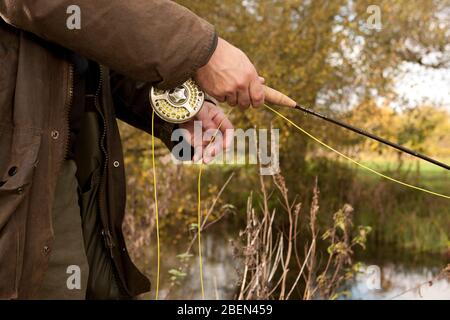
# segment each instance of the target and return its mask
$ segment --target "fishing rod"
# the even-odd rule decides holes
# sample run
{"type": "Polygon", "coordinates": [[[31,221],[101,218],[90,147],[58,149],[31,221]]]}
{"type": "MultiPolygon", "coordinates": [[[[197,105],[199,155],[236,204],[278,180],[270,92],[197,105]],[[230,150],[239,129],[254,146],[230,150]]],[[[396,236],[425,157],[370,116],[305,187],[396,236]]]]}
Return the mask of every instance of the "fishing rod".
{"type": "Polygon", "coordinates": [[[269,87],[265,87],[266,101],[272,104],[292,108],[334,124],[361,135],[396,149],[400,151],[421,159],[445,169],[450,171],[450,166],[426,155],[420,153],[388,140],[344,122],[330,117],[321,113],[299,104],[289,97],[276,90],[269,87]]]}
{"type": "MultiPolygon", "coordinates": [[[[202,107],[205,100],[214,100],[201,90],[197,84],[191,79],[180,86],[171,90],[160,90],[156,88],[152,88],[150,92],[150,99],[152,107],[156,114],[164,120],[173,123],[182,123],[190,120],[199,112],[202,107]]],[[[413,156],[450,171],[450,166],[428,156],[398,144],[339,120],[333,118],[304,106],[299,104],[288,96],[268,86],[264,86],[265,96],[265,101],[271,104],[298,110],[302,112],[351,131],[413,156]]]]}

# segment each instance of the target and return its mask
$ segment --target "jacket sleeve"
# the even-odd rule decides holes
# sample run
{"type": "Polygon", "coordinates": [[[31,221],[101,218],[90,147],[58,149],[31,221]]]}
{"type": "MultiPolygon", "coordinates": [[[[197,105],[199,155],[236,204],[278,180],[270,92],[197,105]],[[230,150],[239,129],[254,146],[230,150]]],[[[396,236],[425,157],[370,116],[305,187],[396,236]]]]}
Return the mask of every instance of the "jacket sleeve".
{"type": "Polygon", "coordinates": [[[33,33],[46,40],[58,44],[132,78],[152,83],[163,89],[168,89],[179,85],[194,75],[195,71],[207,63],[217,45],[217,37],[213,26],[187,9],[171,1],[165,0],[135,0],[131,1],[113,0],[0,0],[0,16],[8,23],[20,29],[33,33]],[[81,29],[70,30],[67,26],[67,22],[71,15],[67,9],[75,3],[80,9],[81,29]]]}
{"type": "MultiPolygon", "coordinates": [[[[110,71],[110,79],[111,89],[116,117],[132,126],[151,134],[152,130],[152,108],[149,99],[150,83],[139,82],[112,71],[110,71]]],[[[161,120],[156,114],[154,120],[154,134],[158,138],[171,150],[176,142],[171,142],[171,136],[173,131],[177,125],[161,120]]]]}

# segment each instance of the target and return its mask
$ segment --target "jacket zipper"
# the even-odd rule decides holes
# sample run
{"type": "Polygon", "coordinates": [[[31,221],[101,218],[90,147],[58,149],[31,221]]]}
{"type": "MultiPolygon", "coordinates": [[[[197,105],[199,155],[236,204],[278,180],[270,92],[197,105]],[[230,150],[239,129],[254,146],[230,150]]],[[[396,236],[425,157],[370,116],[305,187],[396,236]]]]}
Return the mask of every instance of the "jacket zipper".
{"type": "MultiPolygon", "coordinates": [[[[100,114],[102,118],[103,122],[103,132],[100,143],[101,148],[105,158],[101,177],[100,178],[100,185],[103,186],[104,173],[106,172],[109,161],[109,155],[107,151],[105,146],[105,142],[107,134],[107,122],[105,116],[101,110],[99,102],[99,97],[101,93],[103,85],[103,80],[104,74],[103,69],[101,65],[99,65],[99,83],[95,95],[94,100],[95,106],[97,110],[100,114]]],[[[105,240],[105,244],[109,250],[111,258],[114,258],[113,249],[115,245],[113,239],[109,226],[109,222],[107,218],[101,219],[103,223],[103,228],[101,232],[105,240]]],[[[104,199],[106,191],[102,189],[106,187],[104,185],[100,190],[99,196],[100,212],[106,212],[106,208],[104,208],[105,199],[104,199]]]]}
{"type": "MultiPolygon", "coordinates": [[[[114,240],[112,235],[110,229],[108,218],[105,219],[101,233],[104,238],[106,247],[109,249],[111,258],[114,266],[113,271],[115,282],[121,295],[128,292],[124,285],[125,281],[122,276],[118,273],[117,267],[114,261],[114,254],[113,249],[115,246],[114,240]]],[[[104,129],[100,145],[105,157],[103,172],[106,172],[110,160],[109,155],[106,149],[105,145],[105,141],[107,136],[107,132],[108,124],[104,112],[100,112],[103,122],[104,129]]],[[[104,71],[103,67],[99,64],[99,78],[99,85],[96,92],[94,100],[95,106],[98,111],[101,111],[99,101],[99,97],[102,91],[104,79],[104,71]]],[[[106,208],[104,208],[106,191],[100,188],[99,200],[100,208],[100,212],[106,212],[106,208]]],[[[103,173],[100,178],[100,184],[102,184],[104,177],[103,173]]],[[[103,186],[106,188],[106,185],[103,186]]]]}
{"type": "Polygon", "coordinates": [[[65,112],[64,116],[66,125],[65,130],[66,131],[64,145],[64,153],[63,157],[61,161],[64,161],[69,151],[70,143],[70,112],[72,107],[74,92],[74,67],[73,63],[69,63],[68,85],[67,100],[66,98],[65,112]]]}

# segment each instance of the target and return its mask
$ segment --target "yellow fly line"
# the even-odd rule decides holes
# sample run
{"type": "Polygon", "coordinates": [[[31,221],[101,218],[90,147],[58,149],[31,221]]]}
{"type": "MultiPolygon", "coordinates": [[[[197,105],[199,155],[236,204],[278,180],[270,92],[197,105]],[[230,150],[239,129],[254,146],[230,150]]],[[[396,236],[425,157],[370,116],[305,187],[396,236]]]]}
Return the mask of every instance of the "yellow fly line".
{"type": "Polygon", "coordinates": [[[160,272],[160,245],[159,222],[158,202],[157,191],[157,180],[156,173],[155,150],[154,127],[155,110],[152,113],[152,135],[151,139],[152,149],[152,165],[153,173],[154,205],[154,209],[156,229],[157,249],[157,268],[156,281],[155,300],[159,300],[159,294],[160,272]]]}
{"type": "Polygon", "coordinates": [[[204,288],[203,275],[203,267],[202,254],[201,233],[201,223],[202,225],[201,218],[201,181],[203,164],[201,162],[198,175],[197,194],[198,203],[197,204],[197,235],[198,245],[199,267],[200,282],[201,290],[201,295],[203,301],[205,298],[204,288]]]}
{"type": "Polygon", "coordinates": [[[291,120],[279,112],[269,106],[266,103],[264,106],[272,112],[277,116],[283,119],[300,131],[321,145],[342,157],[358,166],[375,174],[383,178],[403,186],[423,192],[439,197],[445,198],[446,199],[450,199],[450,196],[438,193],[433,191],[400,181],[384,174],[363,164],[352,158],[344,154],[330,146],[302,128],[291,120]]]}

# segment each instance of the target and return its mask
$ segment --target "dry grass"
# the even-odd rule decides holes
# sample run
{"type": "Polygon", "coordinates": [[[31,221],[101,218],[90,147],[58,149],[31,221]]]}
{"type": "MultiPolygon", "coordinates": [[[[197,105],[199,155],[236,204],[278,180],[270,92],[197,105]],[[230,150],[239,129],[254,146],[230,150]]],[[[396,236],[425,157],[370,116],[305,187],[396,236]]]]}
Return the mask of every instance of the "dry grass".
{"type": "Polygon", "coordinates": [[[273,181],[278,195],[281,211],[269,208],[269,200],[273,195],[268,193],[263,176],[260,180],[261,194],[261,203],[258,210],[253,206],[254,198],[253,194],[248,198],[247,209],[247,226],[241,233],[241,242],[235,245],[236,256],[242,260],[243,268],[239,272],[239,288],[236,298],[240,300],[267,299],[285,300],[292,298],[294,293],[296,297],[309,300],[319,297],[326,299],[335,299],[340,296],[339,289],[343,282],[355,274],[356,269],[352,262],[353,247],[357,245],[364,246],[369,228],[361,227],[355,229],[359,232],[352,238],[354,230],[352,223],[352,216],[353,208],[347,204],[333,215],[333,225],[319,237],[319,231],[317,223],[317,217],[319,213],[319,190],[316,181],[309,213],[305,218],[302,214],[302,204],[295,199],[291,201],[289,197],[289,192],[281,175],[275,175],[273,181]],[[276,228],[275,223],[276,217],[281,214],[287,215],[286,224],[281,228],[276,228]],[[323,254],[318,248],[319,240],[327,245],[328,256],[323,262],[321,258],[323,254]]]}

